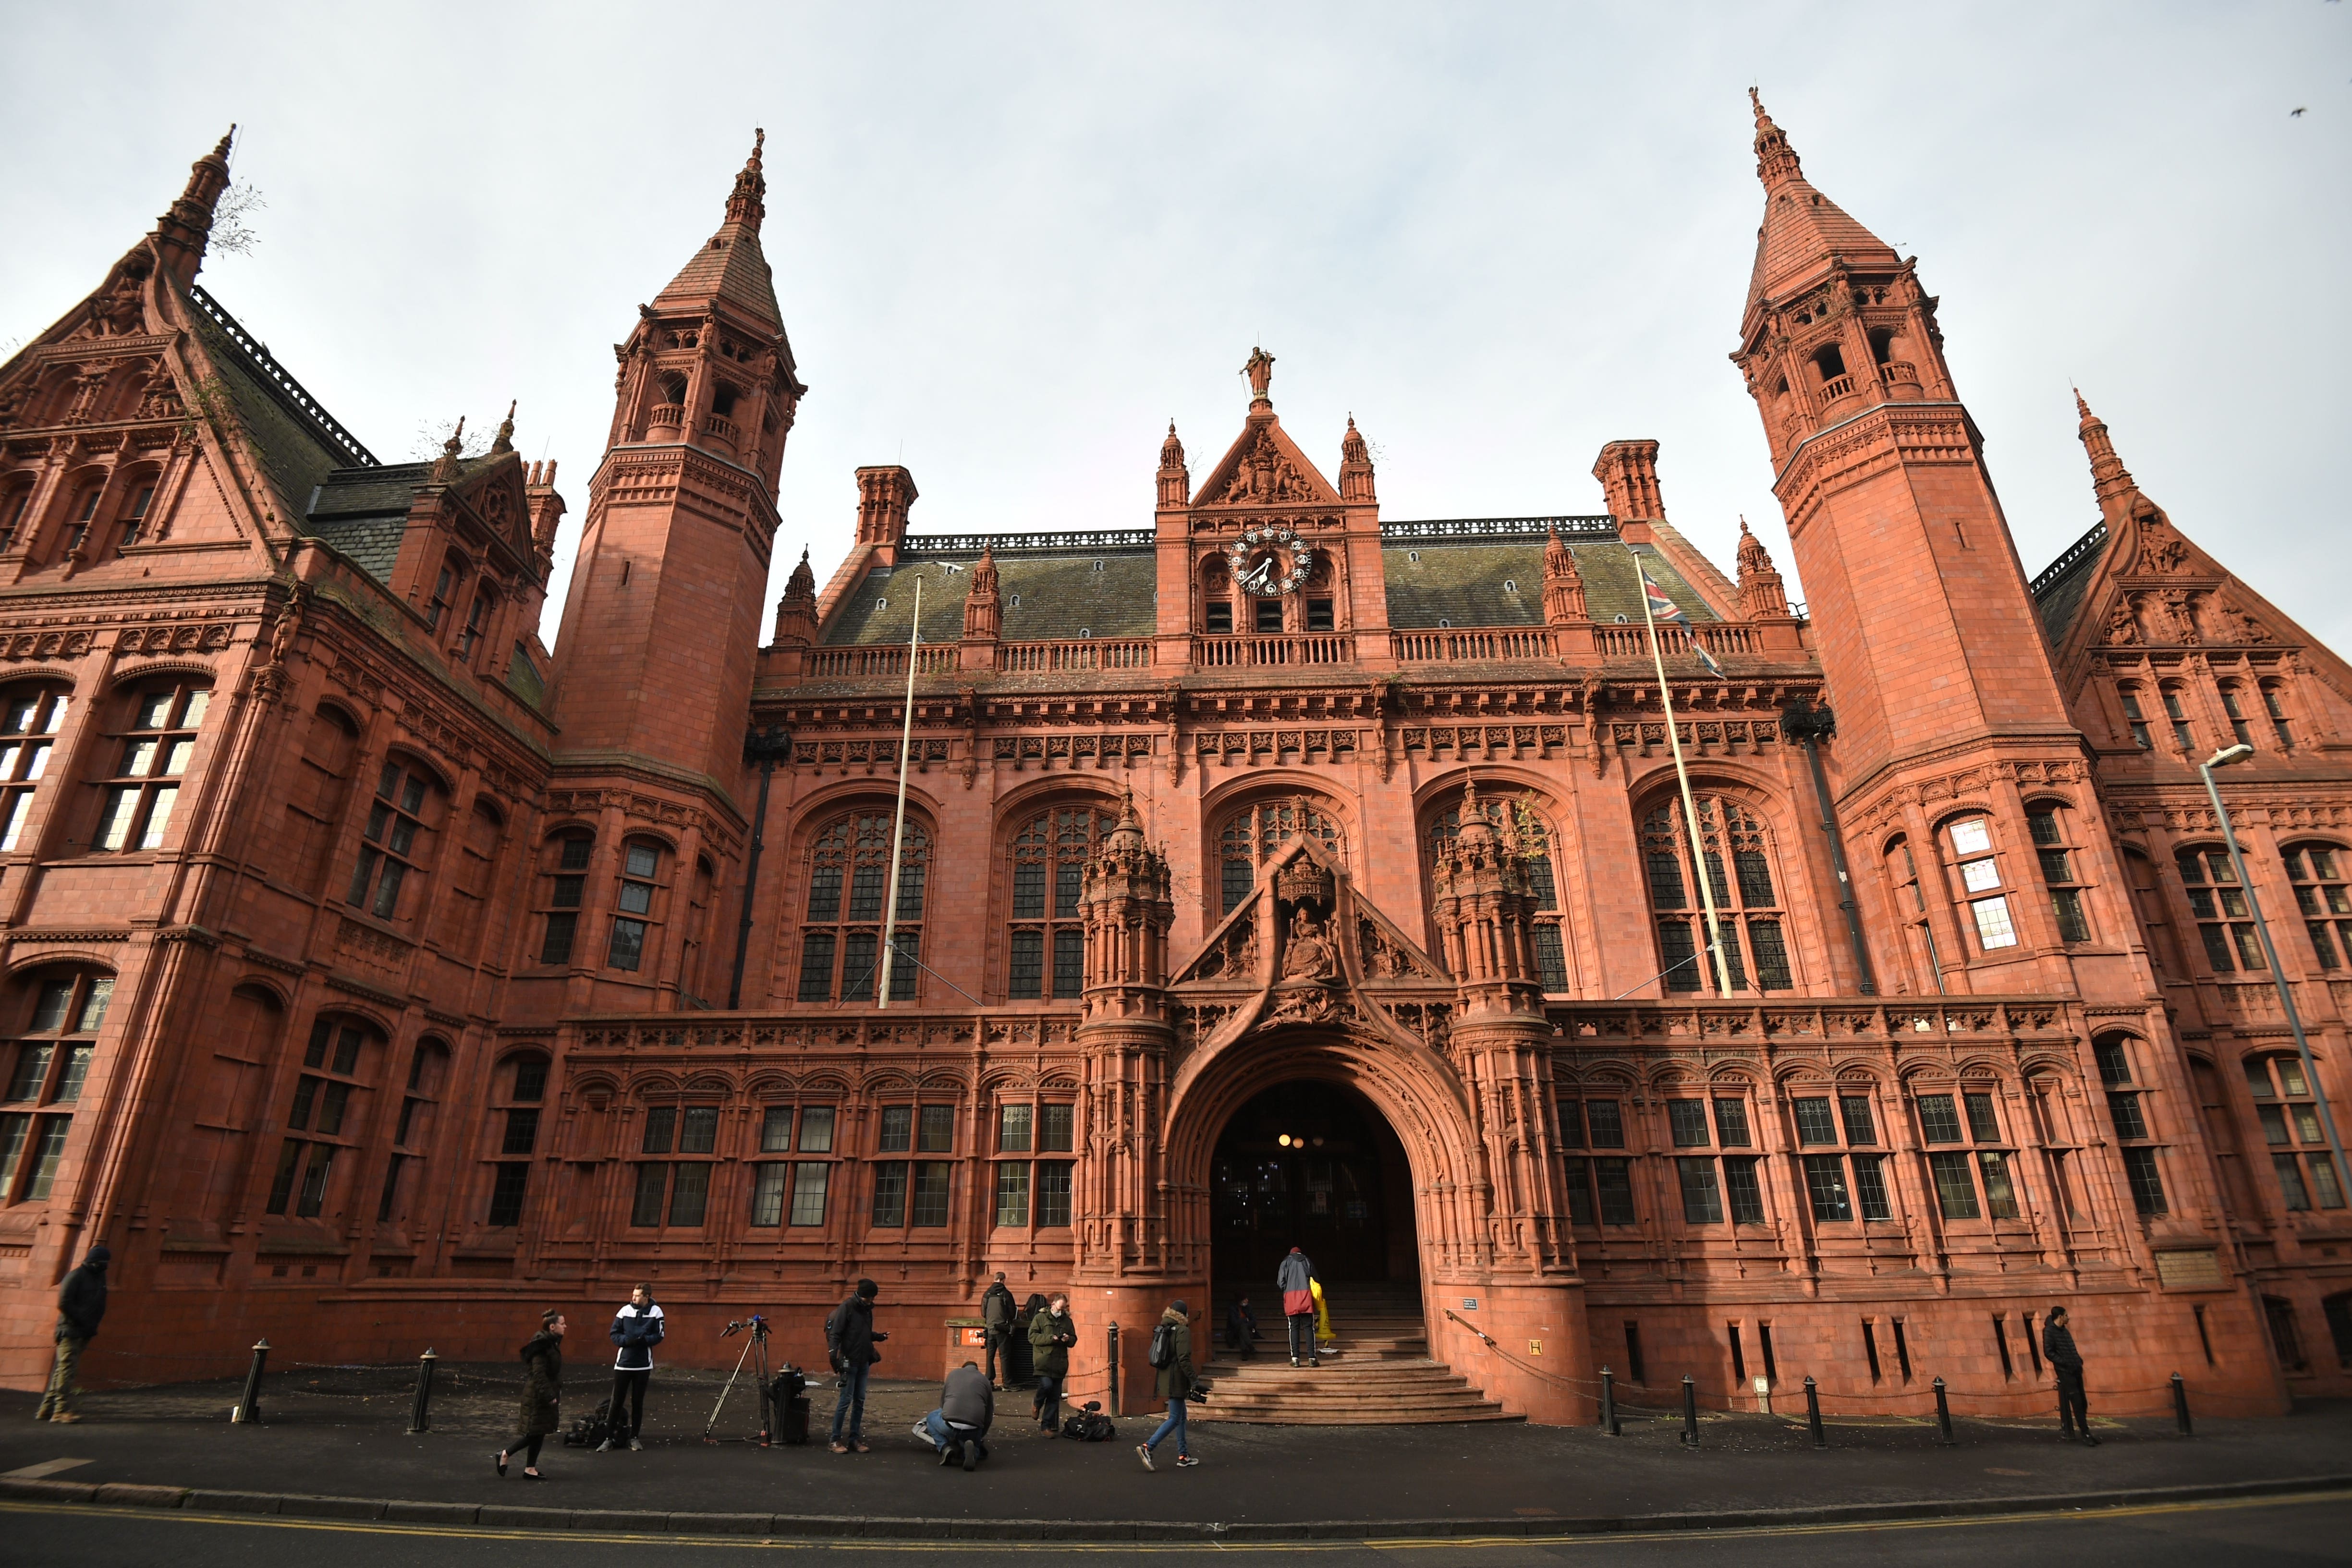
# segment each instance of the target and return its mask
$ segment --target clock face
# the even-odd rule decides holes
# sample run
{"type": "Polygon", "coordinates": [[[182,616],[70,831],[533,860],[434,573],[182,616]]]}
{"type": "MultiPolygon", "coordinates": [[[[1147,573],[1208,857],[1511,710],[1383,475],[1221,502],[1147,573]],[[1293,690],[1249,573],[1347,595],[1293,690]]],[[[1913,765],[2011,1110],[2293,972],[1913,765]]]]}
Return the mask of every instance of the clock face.
{"type": "Polygon", "coordinates": [[[1241,587],[1253,595],[1267,597],[1296,592],[1306,584],[1315,568],[1315,546],[1301,539],[1294,529],[1283,525],[1263,525],[1245,528],[1238,538],[1224,547],[1234,579],[1241,587]]]}

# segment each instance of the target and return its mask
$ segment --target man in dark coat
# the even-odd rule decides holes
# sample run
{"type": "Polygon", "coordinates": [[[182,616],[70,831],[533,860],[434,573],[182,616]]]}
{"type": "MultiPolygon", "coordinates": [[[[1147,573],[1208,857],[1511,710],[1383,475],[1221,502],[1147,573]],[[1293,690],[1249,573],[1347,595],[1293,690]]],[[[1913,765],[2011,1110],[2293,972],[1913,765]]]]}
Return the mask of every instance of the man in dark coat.
{"type": "Polygon", "coordinates": [[[1172,1301],[1162,1316],[1160,1326],[1170,1331],[1172,1341],[1172,1354],[1166,1364],[1156,1368],[1155,1387],[1157,1395],[1167,1403],[1168,1415],[1150,1437],[1136,1449],[1147,1470],[1154,1469],[1153,1451],[1171,1434],[1176,1437],[1178,1468],[1193,1468],[1200,1461],[1189,1453],[1187,1416],[1188,1403],[1197,1379],[1190,1356],[1191,1338],[1188,1304],[1181,1299],[1172,1301]]]}
{"type": "Polygon", "coordinates": [[[860,1278],[853,1293],[836,1307],[824,1324],[829,1360],[839,1386],[830,1450],[837,1454],[871,1451],[863,1438],[863,1414],[871,1365],[881,1358],[876,1345],[889,1336],[873,1326],[874,1305],[879,1288],[871,1279],[860,1278]]]}
{"type": "Polygon", "coordinates": [[[943,1467],[961,1458],[963,1469],[970,1473],[987,1454],[985,1437],[993,1416],[993,1386],[976,1363],[969,1361],[949,1374],[943,1385],[940,1406],[915,1426],[915,1435],[935,1446],[943,1467]]]}
{"type": "Polygon", "coordinates": [[[596,1451],[625,1448],[639,1451],[646,1391],[654,1364],[652,1351],[667,1336],[664,1312],[652,1299],[649,1283],[634,1288],[631,1300],[619,1310],[608,1335],[616,1348],[614,1389],[609,1408],[610,1435],[596,1451]]]}
{"type": "Polygon", "coordinates": [[[1032,1318],[1028,1333],[1034,1369],[1038,1380],[1034,1404],[1042,1429],[1048,1437],[1058,1434],[1062,1389],[1068,1372],[1069,1352],[1077,1337],[1066,1294],[1055,1293],[1049,1299],[1046,1311],[1032,1318]]]}
{"type": "Polygon", "coordinates": [[[81,1419],[71,1408],[79,1361],[89,1340],[94,1337],[106,1312],[108,1291],[106,1272],[112,1254],[103,1240],[94,1243],[80,1266],[69,1272],[62,1281],[58,1297],[59,1315],[54,1331],[55,1353],[51,1378],[34,1418],[71,1424],[81,1419]]]}
{"type": "Polygon", "coordinates": [[[2056,1379],[2062,1425],[2062,1437],[2068,1441],[2079,1440],[2089,1446],[2098,1446],[2100,1441],[2089,1429],[2083,1359],[2068,1326],[2068,1310],[2061,1306],[2053,1308],[2045,1319],[2042,1350],[2056,1379]]]}
{"type": "Polygon", "coordinates": [[[1010,1375],[1012,1357],[1007,1346],[1013,1329],[1016,1305],[1003,1271],[996,1271],[982,1300],[982,1314],[984,1325],[985,1354],[985,1375],[992,1388],[1006,1385],[1000,1375],[1000,1359],[1003,1375],[1010,1375]]]}
{"type": "Polygon", "coordinates": [[[507,1474],[509,1456],[519,1448],[525,1451],[524,1476],[533,1479],[543,1479],[537,1467],[544,1437],[559,1430],[562,1371],[561,1344],[568,1325],[561,1312],[551,1308],[543,1312],[541,1331],[521,1347],[520,1356],[527,1372],[520,1401],[518,1434],[498,1455],[495,1466],[501,1478],[507,1474]]]}
{"type": "Polygon", "coordinates": [[[1287,1329],[1290,1359],[1293,1367],[1300,1365],[1303,1354],[1308,1366],[1319,1366],[1315,1334],[1316,1304],[1313,1297],[1314,1267],[1301,1249],[1294,1245],[1278,1268],[1276,1284],[1282,1297],[1287,1329]]]}

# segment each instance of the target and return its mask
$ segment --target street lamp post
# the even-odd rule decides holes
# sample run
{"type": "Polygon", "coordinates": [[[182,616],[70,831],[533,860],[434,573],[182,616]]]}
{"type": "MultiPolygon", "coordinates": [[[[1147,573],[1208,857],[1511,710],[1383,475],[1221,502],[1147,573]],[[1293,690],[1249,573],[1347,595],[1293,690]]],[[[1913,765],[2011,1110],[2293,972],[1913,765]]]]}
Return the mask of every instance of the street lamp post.
{"type": "Polygon", "coordinates": [[[2334,1165],[2339,1198],[2345,1198],[2352,1178],[2324,1084],[2317,1073],[2291,989],[2282,970],[2253,880],[2248,873],[2235,833],[2213,778],[2213,769],[2240,762],[2253,755],[2253,747],[2242,742],[2212,754],[2199,768],[2230,856],[2233,872],[2248,900],[2258,938],[2298,1052],[2305,1082],[2311,1085],[2334,1165]]]}

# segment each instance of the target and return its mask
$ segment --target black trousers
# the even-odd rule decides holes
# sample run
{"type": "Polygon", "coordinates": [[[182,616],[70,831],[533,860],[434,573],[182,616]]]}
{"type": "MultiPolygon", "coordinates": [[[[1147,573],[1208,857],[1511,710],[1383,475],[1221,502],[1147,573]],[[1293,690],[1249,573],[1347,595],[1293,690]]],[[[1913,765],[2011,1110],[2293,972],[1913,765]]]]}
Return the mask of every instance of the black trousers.
{"type": "Polygon", "coordinates": [[[1294,1360],[1301,1358],[1314,1359],[1316,1355],[1315,1327],[1316,1319],[1312,1313],[1286,1315],[1289,1354],[1294,1360]]]}
{"type": "Polygon", "coordinates": [[[1004,1370],[1009,1373],[1012,1359],[1008,1344],[1008,1328],[992,1325],[985,1329],[984,1374],[992,1385],[999,1383],[999,1367],[1001,1361],[1004,1370]]]}
{"type": "Polygon", "coordinates": [[[2087,1401],[2083,1374],[2079,1369],[2071,1372],[2054,1368],[2063,1429],[2088,1434],[2087,1401]]]}
{"type": "Polygon", "coordinates": [[[614,1440],[635,1438],[642,1429],[646,1396],[650,1376],[650,1368],[636,1370],[616,1369],[609,1413],[610,1432],[614,1440]],[[625,1400],[631,1410],[627,1419],[624,1419],[625,1400]]]}

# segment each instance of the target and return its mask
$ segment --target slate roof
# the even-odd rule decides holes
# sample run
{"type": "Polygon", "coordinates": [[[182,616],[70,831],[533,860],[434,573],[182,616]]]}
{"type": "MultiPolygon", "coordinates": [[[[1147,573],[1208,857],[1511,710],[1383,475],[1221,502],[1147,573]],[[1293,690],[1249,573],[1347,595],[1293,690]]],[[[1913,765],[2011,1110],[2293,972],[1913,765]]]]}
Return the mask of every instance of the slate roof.
{"type": "Polygon", "coordinates": [[[253,361],[241,343],[204,308],[192,308],[187,314],[216,372],[230,406],[227,412],[245,431],[257,458],[278,494],[290,505],[299,506],[332,470],[350,461],[350,455],[338,447],[311,420],[279,396],[266,371],[253,361]]]}
{"type": "Polygon", "coordinates": [[[2109,530],[2104,520],[2095,526],[2032,581],[2032,591],[2048,643],[2054,650],[2064,640],[2105,557],[2109,530]]]}
{"type": "MultiPolygon", "coordinates": [[[[1090,550],[1005,550],[995,557],[1003,609],[1001,638],[1006,642],[1146,637],[1152,635],[1156,625],[1156,558],[1152,548],[1120,544],[1090,550]]],[[[926,553],[892,569],[873,570],[851,593],[824,632],[823,646],[905,643],[911,629],[914,576],[923,577],[922,639],[927,643],[954,642],[961,637],[963,607],[979,550],[926,553]]]]}
{"type": "MultiPolygon", "coordinates": [[[[1402,539],[1383,544],[1382,558],[1391,626],[1404,630],[1432,629],[1445,622],[1455,627],[1503,627],[1542,623],[1544,538],[1524,536],[1496,539],[1402,539]]],[[[1633,549],[1616,539],[1580,538],[1570,543],[1585,586],[1589,613],[1596,622],[1643,620],[1633,549]]],[[[1654,579],[1694,622],[1720,619],[1658,550],[1644,548],[1640,551],[1654,579]]]]}
{"type": "Polygon", "coordinates": [[[713,295],[741,306],[768,326],[781,326],[781,314],[773,289],[772,271],[761,248],[756,229],[738,222],[724,225],[694,256],[655,299],[656,309],[676,307],[713,295]]]}

